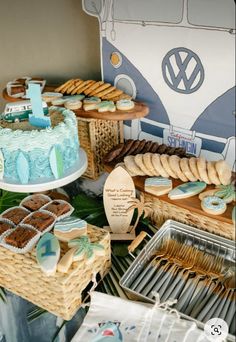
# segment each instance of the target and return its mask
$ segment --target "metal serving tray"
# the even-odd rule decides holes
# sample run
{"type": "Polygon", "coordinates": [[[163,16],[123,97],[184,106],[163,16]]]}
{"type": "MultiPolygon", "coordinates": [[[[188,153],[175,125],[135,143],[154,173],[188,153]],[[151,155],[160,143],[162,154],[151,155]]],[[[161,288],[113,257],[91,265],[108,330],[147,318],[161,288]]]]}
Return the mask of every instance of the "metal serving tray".
{"type": "MultiPolygon", "coordinates": [[[[235,267],[236,261],[236,248],[233,241],[224,238],[175,221],[173,220],[167,220],[145,246],[127,270],[120,280],[120,285],[129,295],[133,299],[151,303],[154,303],[155,301],[131,289],[130,286],[140,272],[150,260],[155,252],[158,251],[164,240],[169,239],[173,239],[183,243],[191,245],[212,255],[221,255],[224,259],[224,263],[226,267],[235,267]]],[[[195,321],[200,328],[204,329],[204,323],[197,320],[180,312],[180,315],[184,318],[195,321]]],[[[228,335],[228,341],[235,341],[235,337],[232,335],[228,335]]]]}

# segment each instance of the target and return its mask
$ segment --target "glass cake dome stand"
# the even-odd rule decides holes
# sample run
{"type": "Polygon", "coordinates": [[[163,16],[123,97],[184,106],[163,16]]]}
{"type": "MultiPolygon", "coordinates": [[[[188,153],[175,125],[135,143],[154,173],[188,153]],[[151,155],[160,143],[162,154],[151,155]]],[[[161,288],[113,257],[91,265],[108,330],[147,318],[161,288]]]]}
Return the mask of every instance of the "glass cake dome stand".
{"type": "Polygon", "coordinates": [[[66,171],[63,178],[48,180],[48,178],[44,180],[43,177],[39,183],[34,182],[26,184],[16,183],[9,183],[5,181],[0,180],[0,189],[1,189],[13,192],[31,193],[36,192],[45,191],[61,187],[70,183],[74,181],[82,175],[86,171],[87,167],[87,156],[84,150],[81,147],[79,150],[79,158],[77,163],[72,167],[66,171]]]}

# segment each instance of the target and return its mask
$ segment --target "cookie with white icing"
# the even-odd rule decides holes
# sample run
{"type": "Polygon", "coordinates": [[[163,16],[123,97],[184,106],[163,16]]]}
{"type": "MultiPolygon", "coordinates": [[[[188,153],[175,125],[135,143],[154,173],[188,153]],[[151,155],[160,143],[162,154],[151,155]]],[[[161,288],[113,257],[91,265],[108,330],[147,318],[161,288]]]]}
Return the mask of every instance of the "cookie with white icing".
{"type": "Polygon", "coordinates": [[[227,207],[226,203],[220,198],[216,196],[208,196],[202,199],[201,206],[204,211],[212,215],[220,215],[224,213],[226,211],[227,207]]]}
{"type": "Polygon", "coordinates": [[[48,276],[54,275],[56,271],[57,267],[57,265],[60,255],[60,245],[57,238],[53,234],[49,233],[45,233],[39,241],[36,248],[36,258],[39,265],[42,271],[48,276]]]}
{"type": "Polygon", "coordinates": [[[198,182],[190,182],[182,184],[178,186],[169,192],[168,196],[171,200],[175,200],[185,198],[191,197],[196,195],[203,191],[206,187],[206,185],[204,182],[200,182],[196,181],[198,182]]]}
{"type": "Polygon", "coordinates": [[[87,235],[87,222],[81,219],[76,217],[70,216],[56,223],[54,227],[54,234],[59,240],[63,241],[67,241],[67,242],[75,238],[79,237],[83,235],[87,235]]]}
{"type": "Polygon", "coordinates": [[[167,178],[159,177],[151,177],[153,178],[149,178],[145,179],[144,190],[149,193],[159,196],[166,194],[170,192],[172,188],[172,180],[167,178]]]}
{"type": "Polygon", "coordinates": [[[130,110],[134,108],[134,106],[135,106],[133,101],[128,99],[123,99],[121,100],[120,100],[116,102],[116,106],[118,110],[123,110],[121,111],[130,110]]]}

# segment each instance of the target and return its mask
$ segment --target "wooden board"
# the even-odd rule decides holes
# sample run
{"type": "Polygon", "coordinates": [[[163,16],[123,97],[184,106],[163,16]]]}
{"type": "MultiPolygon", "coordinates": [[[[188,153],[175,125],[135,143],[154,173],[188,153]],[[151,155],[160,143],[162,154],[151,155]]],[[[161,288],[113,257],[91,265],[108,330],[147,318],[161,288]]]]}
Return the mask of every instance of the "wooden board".
{"type": "MultiPolygon", "coordinates": [[[[225,213],[221,215],[217,215],[217,216],[209,214],[205,212],[201,209],[201,202],[198,197],[198,195],[188,198],[176,200],[170,200],[168,196],[169,195],[156,196],[152,194],[152,196],[159,198],[161,200],[177,206],[188,210],[192,212],[200,214],[222,222],[223,223],[233,224],[232,223],[232,211],[234,206],[235,205],[231,203],[227,205],[227,209],[225,213]]],[[[149,176],[135,176],[137,177],[132,177],[136,188],[137,189],[145,193],[144,189],[144,185],[145,179],[149,176]]],[[[114,169],[115,164],[109,163],[111,164],[105,164],[104,167],[105,171],[110,172],[114,169]]],[[[173,188],[183,183],[182,181],[174,179],[170,177],[172,180],[173,184],[173,188]]],[[[214,185],[208,185],[206,189],[204,191],[212,189],[214,189],[214,185]]]]}
{"type": "MultiPolygon", "coordinates": [[[[85,111],[82,109],[77,110],[73,110],[77,117],[88,118],[107,120],[114,120],[116,121],[131,120],[144,117],[149,114],[149,110],[148,106],[143,103],[139,102],[135,102],[135,106],[133,109],[126,111],[117,110],[114,112],[107,112],[99,113],[97,110],[85,111]]],[[[26,99],[21,98],[15,98],[8,95],[7,91],[5,87],[2,94],[4,99],[9,102],[14,102],[24,100],[26,99]]],[[[57,86],[53,85],[46,85],[43,91],[44,92],[53,92],[54,90],[57,86]]]]}

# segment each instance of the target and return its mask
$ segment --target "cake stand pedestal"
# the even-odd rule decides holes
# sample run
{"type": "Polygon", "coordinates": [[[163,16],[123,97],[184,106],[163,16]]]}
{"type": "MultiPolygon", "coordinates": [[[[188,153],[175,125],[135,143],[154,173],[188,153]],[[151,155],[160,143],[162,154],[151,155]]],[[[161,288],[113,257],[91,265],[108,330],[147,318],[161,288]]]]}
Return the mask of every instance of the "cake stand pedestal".
{"type": "Polygon", "coordinates": [[[5,181],[0,180],[0,189],[1,189],[13,192],[31,193],[35,192],[39,192],[53,189],[61,187],[70,183],[74,181],[82,175],[86,171],[87,165],[87,156],[84,150],[81,147],[79,150],[79,161],[69,169],[66,172],[63,178],[50,180],[41,178],[40,183],[33,182],[27,184],[13,183],[9,183],[5,181]]]}

